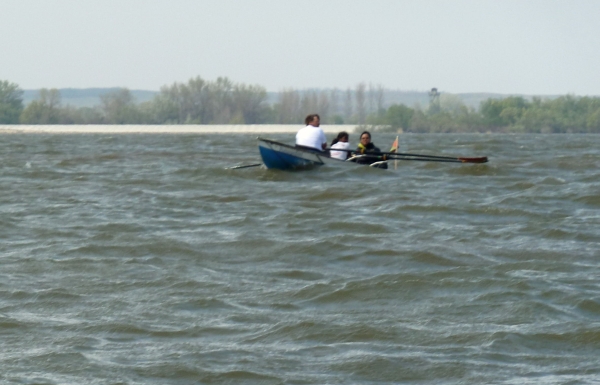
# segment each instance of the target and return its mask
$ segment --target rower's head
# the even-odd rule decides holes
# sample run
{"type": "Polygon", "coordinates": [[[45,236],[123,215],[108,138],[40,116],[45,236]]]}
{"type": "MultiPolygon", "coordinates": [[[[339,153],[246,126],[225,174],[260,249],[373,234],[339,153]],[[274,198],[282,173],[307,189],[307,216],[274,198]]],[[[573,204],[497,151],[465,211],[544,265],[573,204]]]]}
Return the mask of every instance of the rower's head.
{"type": "Polygon", "coordinates": [[[348,142],[349,138],[349,134],[347,132],[343,131],[341,132],[339,132],[337,136],[337,141],[340,142],[348,142]]]}
{"type": "Polygon", "coordinates": [[[320,116],[317,114],[309,114],[305,119],[305,123],[306,125],[310,125],[314,127],[319,127],[320,123],[320,116]]]}
{"type": "Polygon", "coordinates": [[[371,136],[370,132],[366,131],[364,131],[360,136],[360,143],[366,146],[368,144],[371,142],[371,136]]]}

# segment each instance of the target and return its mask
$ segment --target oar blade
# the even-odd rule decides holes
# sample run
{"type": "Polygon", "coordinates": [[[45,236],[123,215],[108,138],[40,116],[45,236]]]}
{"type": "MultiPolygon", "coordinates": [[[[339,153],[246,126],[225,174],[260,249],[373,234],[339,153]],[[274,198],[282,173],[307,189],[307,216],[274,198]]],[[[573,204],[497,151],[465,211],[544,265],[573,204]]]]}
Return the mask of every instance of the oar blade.
{"type": "Polygon", "coordinates": [[[258,167],[263,165],[263,163],[256,163],[256,164],[238,165],[239,166],[228,167],[225,169],[231,169],[229,170],[238,169],[249,168],[254,167],[258,167]]]}
{"type": "Polygon", "coordinates": [[[488,158],[486,157],[460,157],[457,159],[464,163],[484,163],[488,162],[488,158]]]}

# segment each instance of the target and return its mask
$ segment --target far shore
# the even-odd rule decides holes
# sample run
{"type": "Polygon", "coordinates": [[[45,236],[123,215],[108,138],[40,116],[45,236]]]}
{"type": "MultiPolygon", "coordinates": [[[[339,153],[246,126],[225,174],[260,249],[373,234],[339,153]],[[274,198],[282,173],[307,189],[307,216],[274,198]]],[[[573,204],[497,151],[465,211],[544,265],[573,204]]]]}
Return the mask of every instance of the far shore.
{"type": "MultiPolygon", "coordinates": [[[[77,133],[86,134],[100,134],[104,133],[115,134],[195,134],[246,134],[264,134],[287,133],[294,133],[304,126],[300,125],[0,125],[0,134],[12,134],[28,133],[37,134],[41,133],[56,134],[73,134],[77,133]]],[[[322,125],[321,127],[325,133],[332,134],[336,134],[341,131],[353,132],[356,126],[354,125],[322,125]]]]}

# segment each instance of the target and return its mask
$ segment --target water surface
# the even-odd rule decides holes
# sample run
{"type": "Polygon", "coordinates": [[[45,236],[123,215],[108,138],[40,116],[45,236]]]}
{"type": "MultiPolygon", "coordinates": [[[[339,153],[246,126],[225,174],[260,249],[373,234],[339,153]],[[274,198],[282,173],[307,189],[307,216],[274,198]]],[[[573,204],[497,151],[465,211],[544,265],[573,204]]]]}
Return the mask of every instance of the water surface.
{"type": "MultiPolygon", "coordinates": [[[[438,155],[489,156],[488,164],[402,162],[386,171],[363,167],[325,168],[302,172],[283,172],[254,168],[228,171],[225,167],[258,161],[255,134],[195,135],[119,134],[0,134],[0,383],[15,384],[368,384],[409,383],[588,384],[600,382],[600,135],[401,135],[401,151],[438,155]]],[[[385,149],[395,135],[374,135],[375,143],[385,149]]],[[[293,143],[293,134],[271,134],[269,138],[293,143]]]]}

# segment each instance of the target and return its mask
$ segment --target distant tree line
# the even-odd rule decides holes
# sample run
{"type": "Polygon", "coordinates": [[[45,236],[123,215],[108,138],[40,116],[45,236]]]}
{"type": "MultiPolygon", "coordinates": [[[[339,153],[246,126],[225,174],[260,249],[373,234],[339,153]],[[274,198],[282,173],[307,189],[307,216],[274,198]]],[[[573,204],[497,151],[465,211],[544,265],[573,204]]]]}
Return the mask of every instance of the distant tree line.
{"type": "Polygon", "coordinates": [[[600,98],[568,95],[552,99],[513,97],[484,100],[478,109],[466,106],[457,95],[443,94],[432,100],[426,108],[416,105],[411,107],[401,104],[385,105],[383,86],[360,83],[353,89],[339,90],[305,90],[285,89],[279,92],[277,101],[271,104],[267,103],[267,92],[263,86],[235,83],[224,77],[209,82],[197,76],[186,82],[163,86],[153,100],[136,104],[130,90],[123,88],[101,96],[100,105],[93,107],[62,106],[60,92],[55,89],[41,89],[38,98],[24,107],[23,92],[16,84],[0,80],[0,124],[301,124],[308,113],[320,113],[323,124],[355,124],[361,127],[368,126],[377,130],[396,132],[443,132],[582,133],[600,133],[600,98]]]}

